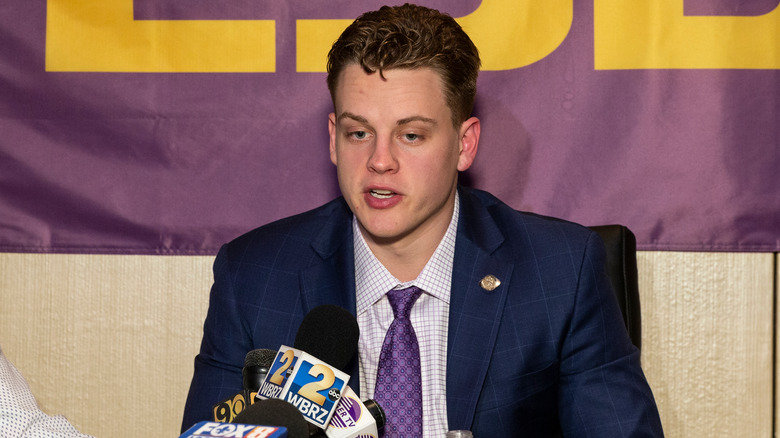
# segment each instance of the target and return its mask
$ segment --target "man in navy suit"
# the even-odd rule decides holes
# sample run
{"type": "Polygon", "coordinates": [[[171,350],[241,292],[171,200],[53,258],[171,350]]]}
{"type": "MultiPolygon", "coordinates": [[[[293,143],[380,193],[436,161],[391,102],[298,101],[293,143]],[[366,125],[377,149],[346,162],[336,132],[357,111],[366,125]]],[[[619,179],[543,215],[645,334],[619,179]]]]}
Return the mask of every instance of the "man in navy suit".
{"type": "Polygon", "coordinates": [[[305,313],[320,304],[336,304],[355,313],[362,334],[349,385],[365,399],[373,397],[383,338],[394,317],[386,291],[414,286],[422,290],[409,316],[419,345],[422,381],[423,437],[443,437],[447,430],[472,430],[475,437],[657,437],[663,434],[656,406],[604,271],[603,247],[597,234],[576,224],[513,210],[486,192],[457,186],[458,173],[471,167],[479,145],[480,121],[471,116],[480,61],[476,47],[451,17],[426,8],[406,5],[367,13],[356,20],[334,44],[328,58],[328,84],[335,110],[329,116],[330,152],[343,196],[317,209],[255,229],[221,248],[214,265],[215,280],[182,428],[211,418],[211,405],[241,391],[243,358],[249,350],[291,345],[305,313]]]}

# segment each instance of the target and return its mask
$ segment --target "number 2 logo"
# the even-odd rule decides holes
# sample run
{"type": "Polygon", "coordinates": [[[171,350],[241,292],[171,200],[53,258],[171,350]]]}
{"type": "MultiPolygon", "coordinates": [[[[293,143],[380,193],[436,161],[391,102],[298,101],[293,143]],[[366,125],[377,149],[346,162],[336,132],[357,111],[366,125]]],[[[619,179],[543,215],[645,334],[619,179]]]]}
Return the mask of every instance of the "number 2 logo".
{"type": "Polygon", "coordinates": [[[309,371],[309,375],[316,378],[322,377],[321,379],[308,383],[302,386],[299,392],[300,395],[321,406],[325,404],[325,396],[318,391],[328,391],[335,382],[335,374],[331,368],[322,364],[314,364],[309,371]]]}
{"type": "Polygon", "coordinates": [[[283,364],[270,376],[269,381],[274,384],[278,385],[282,385],[284,380],[284,376],[287,371],[291,366],[293,362],[294,356],[294,352],[291,350],[286,350],[283,354],[280,360],[283,364]]]}

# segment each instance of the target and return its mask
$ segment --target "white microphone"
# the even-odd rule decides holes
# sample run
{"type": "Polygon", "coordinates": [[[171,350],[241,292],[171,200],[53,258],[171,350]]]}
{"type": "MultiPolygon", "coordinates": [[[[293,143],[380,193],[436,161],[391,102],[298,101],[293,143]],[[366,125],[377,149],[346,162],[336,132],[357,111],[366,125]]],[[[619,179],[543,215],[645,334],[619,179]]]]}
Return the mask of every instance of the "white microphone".
{"type": "Polygon", "coordinates": [[[378,437],[385,424],[385,415],[383,409],[373,400],[368,400],[361,402],[353,390],[348,386],[342,396],[331,420],[324,432],[328,438],[348,438],[371,437],[378,437]]]}

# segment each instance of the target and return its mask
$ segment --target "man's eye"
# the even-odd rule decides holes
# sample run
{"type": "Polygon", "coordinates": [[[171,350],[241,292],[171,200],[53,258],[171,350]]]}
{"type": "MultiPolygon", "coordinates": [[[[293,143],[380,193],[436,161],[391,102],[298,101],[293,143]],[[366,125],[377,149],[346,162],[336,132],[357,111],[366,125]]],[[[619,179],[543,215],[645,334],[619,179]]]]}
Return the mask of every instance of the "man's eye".
{"type": "Polygon", "coordinates": [[[360,140],[364,139],[369,135],[364,131],[354,131],[349,134],[355,139],[360,140]]]}
{"type": "Polygon", "coordinates": [[[420,136],[417,134],[411,133],[403,134],[406,141],[412,142],[416,141],[420,139],[420,136]]]}

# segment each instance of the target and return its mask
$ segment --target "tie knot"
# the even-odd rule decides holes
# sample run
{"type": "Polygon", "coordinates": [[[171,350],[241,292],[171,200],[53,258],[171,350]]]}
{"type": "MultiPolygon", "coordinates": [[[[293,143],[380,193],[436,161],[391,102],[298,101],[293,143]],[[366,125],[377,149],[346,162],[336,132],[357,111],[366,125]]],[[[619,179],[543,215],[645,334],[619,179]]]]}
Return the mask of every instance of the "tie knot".
{"type": "Polygon", "coordinates": [[[395,319],[408,319],[410,314],[411,309],[414,303],[422,293],[422,290],[417,287],[413,286],[408,288],[388,291],[387,295],[393,311],[395,319]]]}

